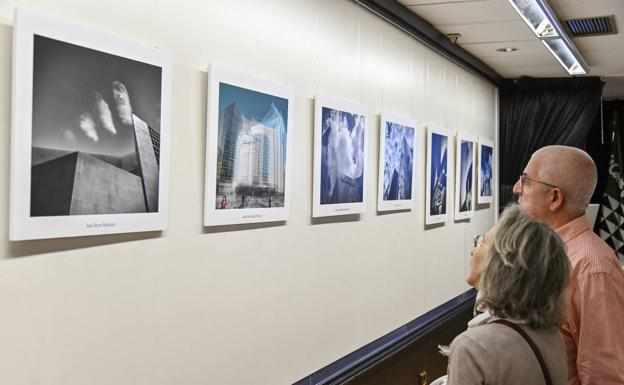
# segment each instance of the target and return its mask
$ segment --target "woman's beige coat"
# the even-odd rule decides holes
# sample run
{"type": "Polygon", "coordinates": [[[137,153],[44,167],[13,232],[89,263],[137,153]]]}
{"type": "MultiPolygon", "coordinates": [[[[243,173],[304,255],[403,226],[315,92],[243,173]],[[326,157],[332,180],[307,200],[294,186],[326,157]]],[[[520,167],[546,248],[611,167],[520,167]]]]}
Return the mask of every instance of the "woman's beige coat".
{"type": "MultiPolygon", "coordinates": [[[[469,324],[469,329],[455,338],[451,345],[448,370],[448,385],[540,385],[545,384],[543,373],[536,357],[526,341],[514,330],[505,325],[488,323],[496,319],[487,312],[474,318],[469,324]]],[[[532,330],[522,323],[518,323],[533,340],[541,352],[549,371],[554,385],[566,385],[567,377],[566,355],[563,342],[558,330],[532,330]]]]}

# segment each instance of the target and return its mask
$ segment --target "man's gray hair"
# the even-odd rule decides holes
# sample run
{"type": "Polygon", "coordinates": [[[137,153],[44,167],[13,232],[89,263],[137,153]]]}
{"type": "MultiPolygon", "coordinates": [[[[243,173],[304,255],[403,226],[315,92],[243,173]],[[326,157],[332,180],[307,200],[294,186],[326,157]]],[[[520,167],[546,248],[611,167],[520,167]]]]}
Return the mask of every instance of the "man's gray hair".
{"type": "Polygon", "coordinates": [[[495,229],[493,240],[489,247],[484,270],[481,278],[480,287],[483,302],[495,316],[527,321],[530,327],[536,329],[549,329],[559,327],[565,320],[564,292],[570,278],[570,265],[562,240],[548,225],[531,219],[520,213],[518,205],[512,205],[507,207],[495,229]]]}

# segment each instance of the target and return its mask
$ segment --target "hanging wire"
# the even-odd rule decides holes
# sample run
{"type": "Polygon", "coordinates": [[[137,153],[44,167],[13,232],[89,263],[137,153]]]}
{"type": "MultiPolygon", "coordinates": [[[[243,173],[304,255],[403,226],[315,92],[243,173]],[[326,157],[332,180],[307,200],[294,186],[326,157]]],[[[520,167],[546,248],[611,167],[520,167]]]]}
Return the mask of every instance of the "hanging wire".
{"type": "Polygon", "coordinates": [[[412,47],[410,47],[409,52],[409,79],[408,83],[409,101],[409,107],[408,111],[409,111],[411,116],[416,116],[414,109],[413,111],[414,105],[414,92],[415,87],[411,87],[414,82],[414,76],[413,71],[414,73],[413,65],[414,67],[413,58],[414,53],[412,47]]]}
{"type": "Polygon", "coordinates": [[[15,16],[15,12],[16,8],[20,7],[20,0],[13,0],[12,3],[12,12],[10,16],[9,15],[9,20],[13,19],[13,25],[15,28],[15,19],[14,21],[15,16]]]}
{"type": "Polygon", "coordinates": [[[152,3],[152,8],[150,18],[151,29],[152,31],[151,35],[151,39],[156,39],[151,41],[151,45],[158,49],[159,48],[158,39],[156,36],[156,29],[157,31],[156,24],[157,5],[156,2],[158,0],[153,0],[152,3]]]}
{"type": "Polygon", "coordinates": [[[383,71],[384,70],[380,69],[384,67],[379,65],[379,61],[381,61],[384,56],[383,53],[383,33],[380,33],[379,38],[379,47],[376,72],[377,74],[377,79],[380,89],[380,104],[381,112],[385,111],[384,99],[385,101],[385,87],[383,86],[384,82],[383,71]]]}
{"type": "Polygon", "coordinates": [[[318,2],[315,2],[317,6],[315,10],[315,31],[314,38],[315,42],[312,48],[313,49],[314,65],[314,72],[313,76],[312,93],[313,97],[318,94],[319,90],[318,88],[319,80],[319,64],[320,50],[319,46],[320,34],[320,19],[318,2]]]}
{"type": "Polygon", "coordinates": [[[362,50],[362,44],[361,31],[362,27],[361,23],[361,18],[362,12],[360,12],[360,17],[357,18],[357,26],[358,48],[358,62],[359,60],[358,67],[359,67],[358,80],[360,84],[360,102],[364,104],[364,85],[362,73],[362,63],[363,59],[362,50]]]}
{"type": "Polygon", "coordinates": [[[213,27],[213,23],[210,23],[210,15],[209,10],[208,3],[207,1],[203,3],[202,14],[204,31],[203,32],[203,52],[201,65],[203,66],[205,70],[209,71],[211,63],[209,57],[210,59],[210,40],[212,35],[211,30],[213,27]]]}
{"type": "Polygon", "coordinates": [[[604,101],[602,97],[600,97],[600,114],[601,134],[601,144],[605,145],[604,144],[604,123],[603,121],[604,117],[603,113],[604,105],[604,101]]]}

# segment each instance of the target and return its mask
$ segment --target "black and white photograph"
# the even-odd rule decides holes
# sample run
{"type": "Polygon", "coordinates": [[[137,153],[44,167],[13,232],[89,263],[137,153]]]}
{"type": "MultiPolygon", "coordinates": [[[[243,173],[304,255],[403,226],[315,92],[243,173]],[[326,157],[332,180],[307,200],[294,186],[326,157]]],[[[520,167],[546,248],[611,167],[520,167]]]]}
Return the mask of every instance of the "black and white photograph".
{"type": "Polygon", "coordinates": [[[324,96],[317,96],[315,108],[315,160],[313,217],[361,213],[365,209],[366,199],[367,151],[368,146],[367,117],[367,107],[353,103],[324,96]]]}
{"type": "Polygon", "coordinates": [[[478,204],[487,203],[491,203],[493,199],[493,160],[494,146],[493,141],[483,138],[479,138],[478,159],[478,204]]]}
{"type": "Polygon", "coordinates": [[[431,224],[442,223],[446,221],[448,214],[448,173],[449,137],[450,135],[448,130],[435,127],[429,127],[427,134],[427,154],[426,179],[425,224],[431,224]]]}
{"type": "Polygon", "coordinates": [[[416,133],[418,129],[418,122],[414,119],[404,117],[394,113],[385,112],[381,115],[380,124],[379,182],[377,211],[407,210],[412,208],[414,200],[414,186],[417,182],[416,173],[417,168],[415,164],[418,152],[422,153],[416,140],[416,133]]]}
{"type": "Polygon", "coordinates": [[[473,197],[474,175],[474,154],[475,142],[473,137],[463,134],[458,134],[456,148],[455,189],[455,212],[454,216],[455,220],[460,220],[472,217],[474,210],[473,197]]]}
{"type": "Polygon", "coordinates": [[[289,166],[294,91],[291,87],[244,74],[215,65],[210,67],[207,135],[204,226],[225,225],[288,220],[289,166]]]}
{"type": "MultiPolygon", "coordinates": [[[[163,135],[165,120],[163,116],[169,99],[163,101],[164,87],[168,87],[168,55],[148,55],[147,61],[140,61],[134,48],[130,58],[115,50],[94,48],[102,40],[106,48],[114,41],[92,31],[83,31],[66,39],[61,36],[73,29],[60,23],[54,31],[37,31],[38,27],[24,31],[32,25],[28,22],[19,24],[16,52],[19,60],[23,56],[32,58],[32,72],[27,76],[17,73],[17,78],[30,77],[32,96],[29,112],[24,108],[17,108],[18,122],[31,121],[31,127],[24,127],[22,123],[13,127],[14,133],[25,129],[30,131],[30,151],[23,151],[25,143],[12,150],[14,158],[29,153],[27,176],[28,188],[27,215],[31,221],[56,222],[73,216],[70,223],[83,222],[82,234],[71,234],[71,226],[57,228],[68,230],[66,236],[131,231],[143,231],[135,215],[124,221],[124,215],[136,214],[157,214],[145,218],[149,230],[153,229],[153,223],[163,222],[157,216],[164,211],[162,195],[163,167],[167,167],[166,150],[168,134],[163,135]],[[32,45],[24,47],[19,39],[30,35],[32,45]],[[153,56],[163,56],[162,60],[154,62],[153,56]],[[127,227],[133,229],[116,231],[127,227]]],[[[18,18],[35,21],[44,16],[18,12],[18,18]]],[[[26,97],[25,93],[16,89],[14,94],[15,102],[26,97]]],[[[14,200],[24,199],[13,195],[14,200]]],[[[27,68],[17,68],[22,73],[27,68]]],[[[152,49],[140,47],[148,52],[152,49]]],[[[50,26],[57,23],[45,23],[50,26]]]]}
{"type": "Polygon", "coordinates": [[[34,35],[33,106],[31,189],[31,216],[50,216],[158,212],[161,83],[162,68],[41,36],[34,35]]]}

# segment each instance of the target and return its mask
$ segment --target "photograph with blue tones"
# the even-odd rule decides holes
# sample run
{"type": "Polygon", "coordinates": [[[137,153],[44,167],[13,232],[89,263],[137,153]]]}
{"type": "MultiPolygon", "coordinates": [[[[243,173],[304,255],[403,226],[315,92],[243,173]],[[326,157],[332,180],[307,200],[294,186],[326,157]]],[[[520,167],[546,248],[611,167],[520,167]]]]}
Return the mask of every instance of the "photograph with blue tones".
{"type": "Polygon", "coordinates": [[[409,200],[412,196],[412,181],[414,157],[414,128],[389,121],[385,121],[385,127],[384,144],[385,151],[383,155],[383,201],[404,200],[409,200]]]}
{"type": "Polygon", "coordinates": [[[288,99],[267,94],[221,82],[219,86],[219,103],[217,172],[215,205],[216,209],[270,208],[284,207],[285,180],[288,120],[288,99]]]}
{"type": "Polygon", "coordinates": [[[433,216],[446,214],[447,190],[447,169],[448,147],[448,136],[433,133],[431,137],[431,150],[430,159],[431,163],[430,180],[430,198],[429,215],[433,216]]]}
{"type": "Polygon", "coordinates": [[[474,146],[474,141],[461,140],[460,149],[459,178],[459,212],[466,212],[472,210],[472,204],[473,172],[474,146]]]}
{"type": "Polygon", "coordinates": [[[481,145],[480,162],[480,197],[492,197],[492,159],[493,147],[485,145],[481,145]]]}
{"type": "Polygon", "coordinates": [[[326,107],[323,107],[321,121],[322,126],[320,196],[320,205],[333,204],[363,202],[363,180],[365,156],[364,152],[365,146],[365,116],[326,107]]]}

